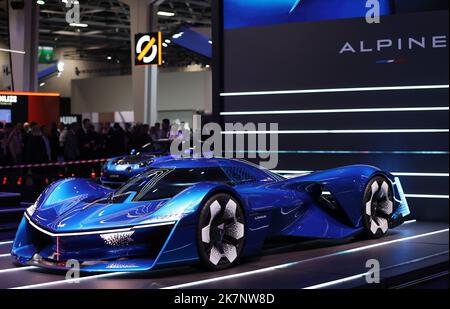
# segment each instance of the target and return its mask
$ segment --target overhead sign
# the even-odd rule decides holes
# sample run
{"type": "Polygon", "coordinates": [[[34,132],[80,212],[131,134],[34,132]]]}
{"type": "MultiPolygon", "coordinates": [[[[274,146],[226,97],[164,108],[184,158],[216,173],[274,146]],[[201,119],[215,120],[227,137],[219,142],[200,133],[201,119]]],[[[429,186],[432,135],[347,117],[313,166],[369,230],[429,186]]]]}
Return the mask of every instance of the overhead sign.
{"type": "Polygon", "coordinates": [[[135,34],[135,66],[150,65],[162,65],[162,35],[161,32],[146,34],[135,34]]]}
{"type": "Polygon", "coordinates": [[[48,64],[53,63],[54,59],[54,48],[52,47],[45,47],[39,46],[38,53],[39,63],[42,64],[48,64]]]}
{"type": "Polygon", "coordinates": [[[66,125],[69,125],[73,123],[81,123],[81,120],[82,116],[80,115],[62,115],[64,116],[60,116],[60,122],[66,125]]]}

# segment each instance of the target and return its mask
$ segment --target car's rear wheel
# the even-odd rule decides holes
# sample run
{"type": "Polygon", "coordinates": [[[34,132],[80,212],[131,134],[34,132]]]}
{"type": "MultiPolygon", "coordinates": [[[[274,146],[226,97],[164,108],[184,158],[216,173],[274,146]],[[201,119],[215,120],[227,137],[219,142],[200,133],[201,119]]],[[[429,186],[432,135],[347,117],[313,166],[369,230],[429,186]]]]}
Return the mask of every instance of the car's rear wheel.
{"type": "Polygon", "coordinates": [[[206,266],[208,269],[219,270],[230,267],[238,261],[242,253],[245,237],[245,222],[244,213],[241,205],[231,195],[224,193],[220,193],[209,199],[202,207],[200,213],[198,229],[198,241],[199,255],[202,266],[206,266]]]}
{"type": "Polygon", "coordinates": [[[369,238],[379,238],[384,236],[388,232],[389,224],[393,211],[394,204],[392,184],[389,180],[382,176],[376,176],[367,185],[364,196],[363,209],[363,221],[366,233],[369,238]]]}

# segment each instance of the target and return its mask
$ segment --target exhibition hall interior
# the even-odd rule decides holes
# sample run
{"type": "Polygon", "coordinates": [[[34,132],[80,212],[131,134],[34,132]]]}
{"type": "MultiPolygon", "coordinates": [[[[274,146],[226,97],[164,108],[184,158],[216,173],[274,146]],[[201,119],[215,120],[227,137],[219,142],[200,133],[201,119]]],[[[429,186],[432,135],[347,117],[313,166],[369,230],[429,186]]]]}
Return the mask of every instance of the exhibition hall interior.
{"type": "MultiPolygon", "coordinates": [[[[82,289],[249,290],[267,291],[317,289],[449,289],[449,0],[0,0],[0,289],[82,289]]],[[[277,297],[266,292],[253,295],[260,304],[275,303],[277,297]]],[[[187,297],[173,302],[192,303],[197,299],[187,297]]],[[[246,303],[248,295],[236,294],[240,303],[246,303]]],[[[203,305],[221,301],[210,297],[203,305]]]]}

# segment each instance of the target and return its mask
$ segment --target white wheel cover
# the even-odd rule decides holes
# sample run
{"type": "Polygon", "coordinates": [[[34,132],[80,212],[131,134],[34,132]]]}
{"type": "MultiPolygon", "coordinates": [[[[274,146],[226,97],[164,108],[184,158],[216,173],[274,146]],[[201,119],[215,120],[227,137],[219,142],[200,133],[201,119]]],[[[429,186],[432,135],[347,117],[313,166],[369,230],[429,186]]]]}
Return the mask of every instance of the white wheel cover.
{"type": "MultiPolygon", "coordinates": [[[[237,203],[231,199],[227,203],[225,207],[224,216],[225,219],[234,219],[235,222],[227,227],[225,231],[225,235],[229,236],[237,240],[239,240],[243,238],[245,234],[245,225],[237,221],[237,203]]],[[[227,243],[223,243],[223,253],[215,246],[213,246],[209,255],[209,261],[214,265],[218,265],[222,258],[226,258],[231,264],[237,259],[238,255],[236,246],[227,243]]],[[[207,226],[203,228],[201,232],[202,236],[202,242],[209,244],[211,241],[211,225],[213,221],[220,212],[222,208],[219,201],[215,200],[210,206],[211,217],[209,222],[207,226]]]]}
{"type": "Polygon", "coordinates": [[[371,217],[370,224],[370,229],[371,233],[375,235],[380,228],[383,234],[384,234],[388,231],[389,223],[387,219],[382,217],[372,217],[372,203],[375,196],[379,191],[382,198],[384,195],[387,199],[385,203],[382,204],[378,210],[382,212],[387,215],[391,215],[393,212],[393,202],[389,198],[389,184],[384,181],[380,188],[377,182],[374,182],[371,187],[371,196],[370,200],[366,204],[366,215],[371,217]]]}

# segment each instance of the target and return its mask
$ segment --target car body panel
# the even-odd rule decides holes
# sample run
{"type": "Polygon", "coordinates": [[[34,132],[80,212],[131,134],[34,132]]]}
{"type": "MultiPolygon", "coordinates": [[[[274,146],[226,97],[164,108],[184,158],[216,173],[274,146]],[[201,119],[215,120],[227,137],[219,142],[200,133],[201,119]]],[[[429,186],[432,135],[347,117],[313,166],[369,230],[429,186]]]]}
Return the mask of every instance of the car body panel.
{"type": "Polygon", "coordinates": [[[175,265],[191,264],[199,261],[197,242],[197,229],[201,207],[210,198],[218,193],[227,193],[233,196],[243,208],[246,230],[246,239],[243,251],[244,257],[259,252],[267,239],[273,237],[297,237],[342,239],[362,233],[362,198],[368,182],[377,175],[383,175],[392,182],[395,196],[394,214],[389,226],[394,227],[401,223],[410,212],[399,181],[391,175],[371,166],[349,166],[288,179],[243,161],[223,159],[184,159],[180,158],[154,162],[151,169],[130,181],[130,185],[141,180],[146,183],[146,177],[161,177],[147,181],[161,182],[174,170],[191,171],[199,169],[219,168],[231,182],[205,181],[190,184],[175,195],[165,199],[140,201],[135,191],[120,195],[115,191],[83,179],[68,179],[57,182],[49,186],[25,215],[19,227],[11,254],[21,263],[54,268],[67,268],[66,262],[70,259],[82,261],[82,271],[139,271],[175,265]],[[335,202],[331,208],[320,198],[326,195],[335,202]]]}

